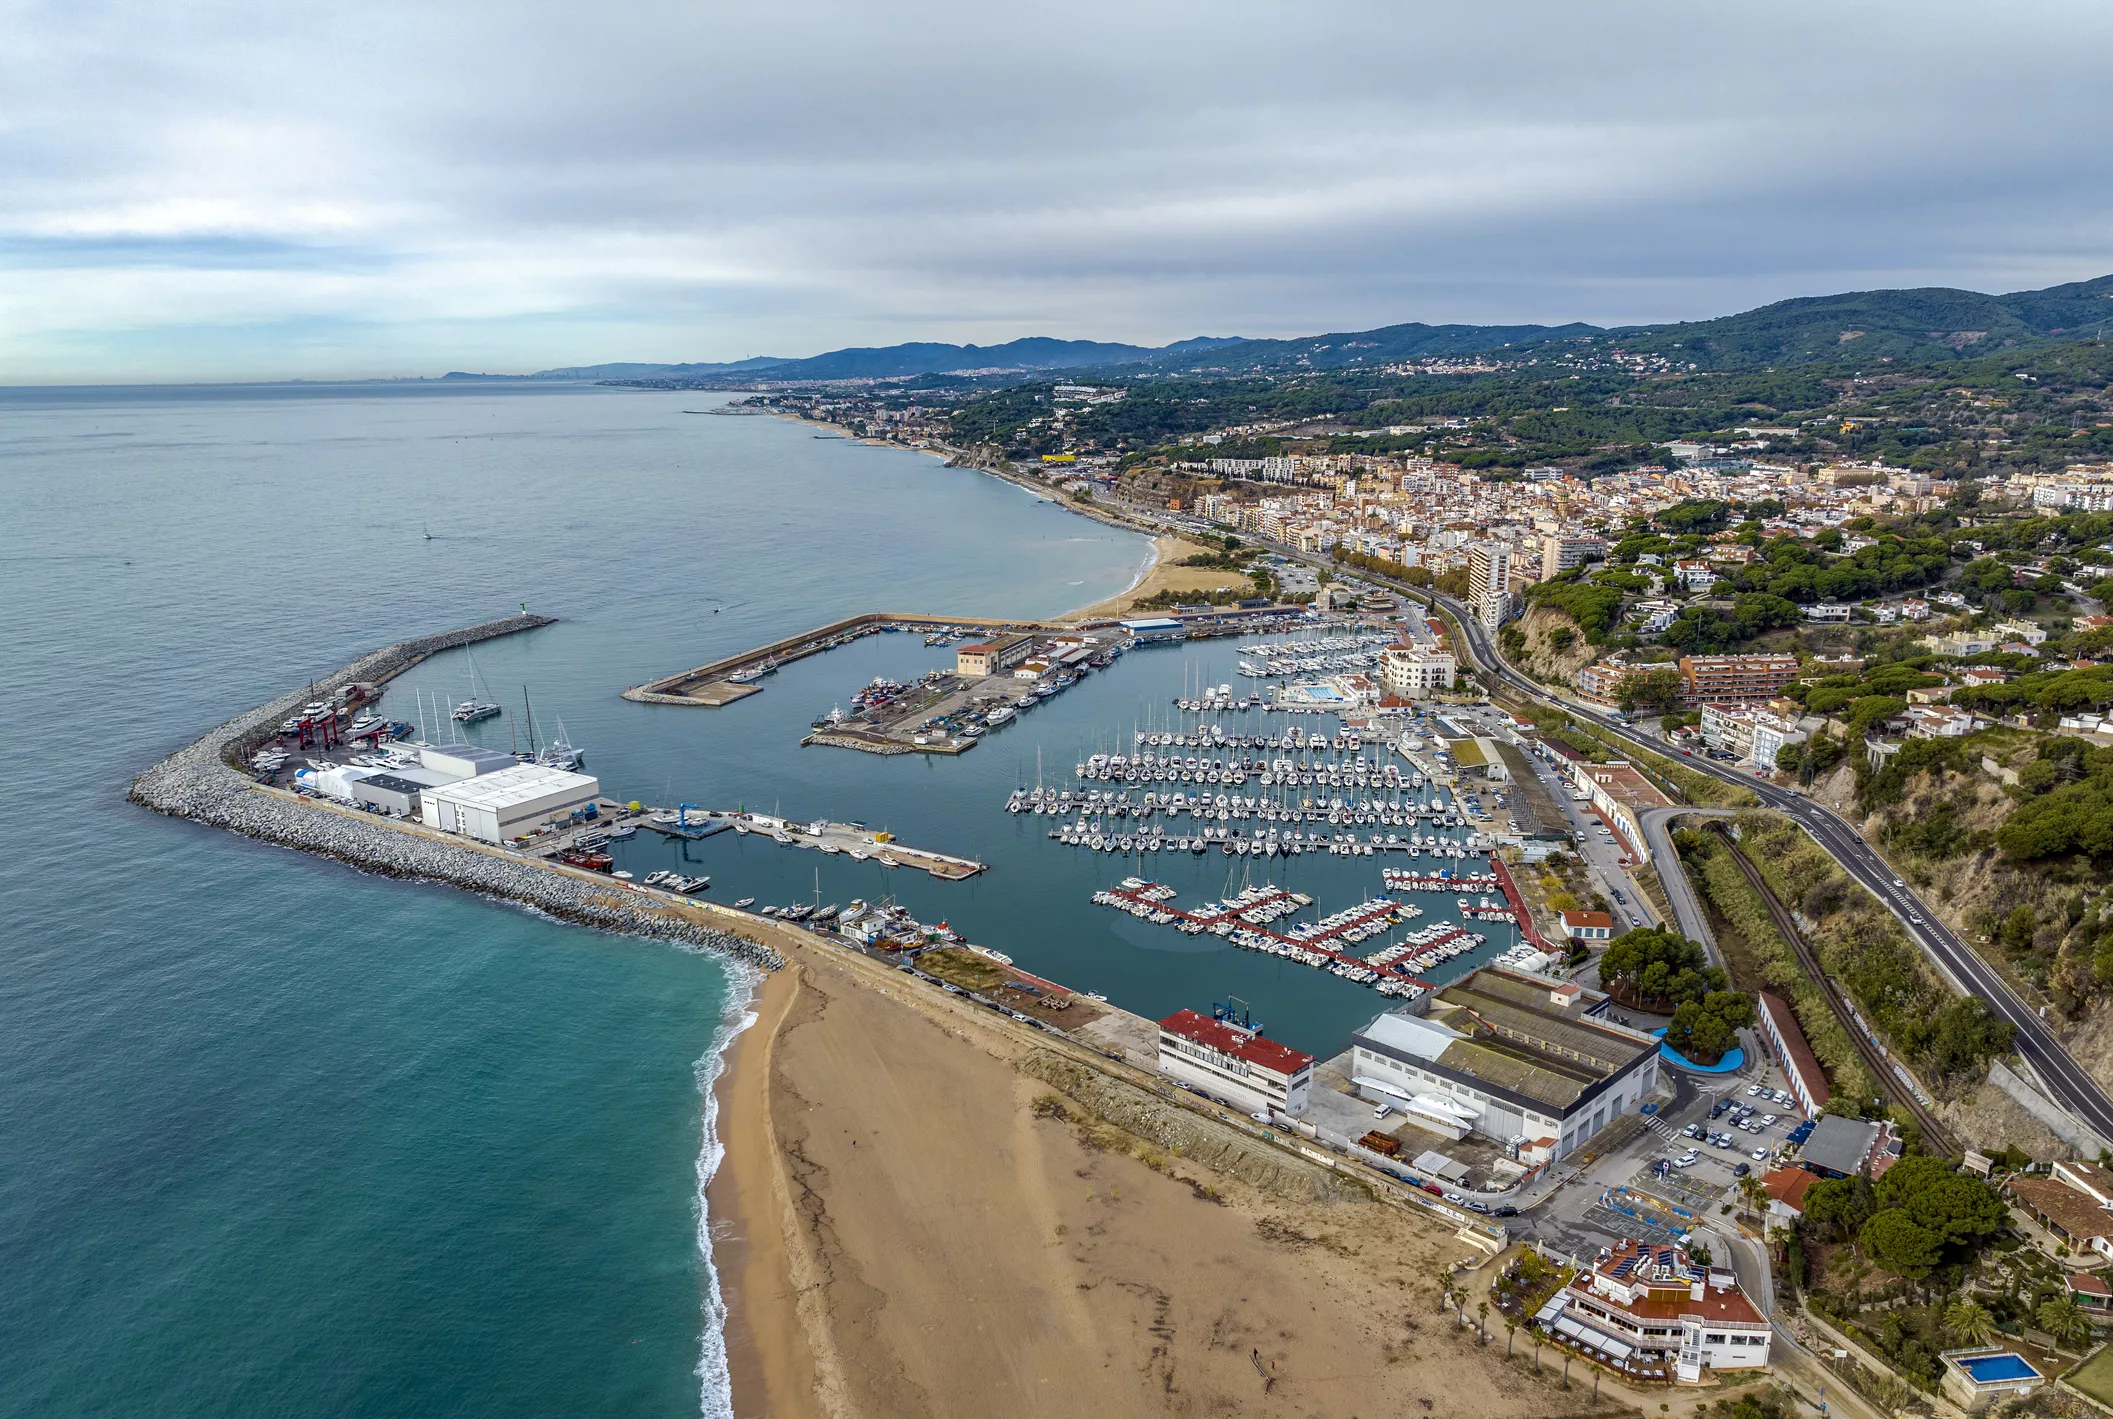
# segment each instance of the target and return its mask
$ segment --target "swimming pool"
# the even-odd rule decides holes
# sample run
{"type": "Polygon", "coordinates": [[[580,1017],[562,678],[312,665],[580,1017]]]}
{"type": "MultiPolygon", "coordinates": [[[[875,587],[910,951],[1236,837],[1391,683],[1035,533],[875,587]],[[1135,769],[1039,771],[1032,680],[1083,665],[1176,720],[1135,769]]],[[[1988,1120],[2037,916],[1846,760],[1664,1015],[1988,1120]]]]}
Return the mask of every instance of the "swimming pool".
{"type": "Polygon", "coordinates": [[[2038,1371],[2018,1354],[2005,1353],[1960,1359],[1958,1363],[1979,1384],[1995,1383],[2040,1378],[2038,1371]]]}

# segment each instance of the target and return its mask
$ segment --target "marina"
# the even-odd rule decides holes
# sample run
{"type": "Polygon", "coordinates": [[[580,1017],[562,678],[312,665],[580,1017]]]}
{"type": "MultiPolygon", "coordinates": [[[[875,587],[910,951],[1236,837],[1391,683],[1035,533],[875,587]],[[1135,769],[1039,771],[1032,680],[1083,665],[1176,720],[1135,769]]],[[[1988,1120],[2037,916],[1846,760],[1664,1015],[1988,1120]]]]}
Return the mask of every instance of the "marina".
{"type": "MultiPolygon", "coordinates": [[[[1424,707],[1284,718],[1216,692],[1254,645],[1382,637],[1373,623],[1304,618],[1301,630],[1156,638],[1065,626],[1065,651],[1086,651],[1073,683],[998,718],[971,753],[815,753],[819,710],[904,715],[898,734],[933,715],[925,697],[960,678],[962,653],[991,644],[988,618],[938,617],[901,631],[868,630],[778,664],[767,696],[748,696],[715,716],[668,715],[634,697],[595,699],[592,684],[557,677],[521,642],[477,647],[479,685],[533,684],[537,719],[564,717],[604,785],[596,823],[567,826],[608,863],[587,870],[632,892],[660,894],[673,880],[706,884],[680,896],[754,914],[768,906],[817,912],[848,901],[890,902],[1028,970],[1152,1019],[1227,991],[1267,1002],[1272,1025],[1297,1046],[1330,1055],[1375,1010],[1378,987],[1402,975],[1438,985],[1527,941],[1531,929],[1504,912],[1483,818],[1455,796],[1437,717],[1424,707]],[[1190,933],[1094,904],[1093,896],[1132,875],[1174,888],[1177,904],[1227,900],[1226,870],[1261,859],[1277,884],[1317,904],[1264,929],[1281,933],[1374,899],[1382,865],[1439,885],[1426,892],[1386,885],[1399,920],[1360,941],[1323,943],[1350,960],[1277,955],[1208,931],[1190,933]],[[1214,701],[1216,710],[1182,711],[1180,699],[1214,701]]],[[[388,685],[365,713],[413,724],[420,685],[454,687],[444,702],[460,701],[469,667],[461,658],[388,685]]],[[[504,752],[513,745],[508,717],[447,730],[504,752]]],[[[541,855],[557,846],[555,833],[520,848],[541,855]]],[[[822,643],[859,627],[836,621],[822,643]]],[[[1053,642],[1030,636],[1029,661],[1053,642]]]]}

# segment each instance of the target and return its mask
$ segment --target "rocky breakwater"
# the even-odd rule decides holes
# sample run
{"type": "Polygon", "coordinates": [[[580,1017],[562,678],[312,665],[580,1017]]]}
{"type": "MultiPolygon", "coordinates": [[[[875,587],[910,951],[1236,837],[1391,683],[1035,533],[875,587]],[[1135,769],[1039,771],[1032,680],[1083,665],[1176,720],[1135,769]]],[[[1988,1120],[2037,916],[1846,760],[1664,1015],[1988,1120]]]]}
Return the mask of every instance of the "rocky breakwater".
{"type": "Polygon", "coordinates": [[[563,920],[723,954],[771,971],[783,965],[779,953],[760,943],[686,919],[679,910],[644,897],[631,903],[629,889],[610,881],[589,878],[534,860],[440,836],[368,814],[337,809],[258,785],[236,765],[314,694],[326,694],[350,683],[381,683],[439,651],[549,624],[551,618],[525,615],[397,643],[362,658],[329,677],[222,724],[133,780],[128,796],[133,802],[158,812],[220,827],[262,841],[328,856],[376,874],[440,882],[528,905],[563,920]]]}

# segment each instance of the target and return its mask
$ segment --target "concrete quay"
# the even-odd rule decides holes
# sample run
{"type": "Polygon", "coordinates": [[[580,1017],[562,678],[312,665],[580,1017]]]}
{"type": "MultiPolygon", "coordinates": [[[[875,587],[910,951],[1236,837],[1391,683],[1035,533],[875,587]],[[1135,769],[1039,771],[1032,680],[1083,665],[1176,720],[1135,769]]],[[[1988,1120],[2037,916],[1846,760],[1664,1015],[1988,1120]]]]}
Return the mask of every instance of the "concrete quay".
{"type": "Polygon", "coordinates": [[[866,612],[709,663],[625,689],[622,698],[640,703],[718,708],[762,690],[759,680],[733,678],[766,675],[783,665],[889,629],[928,632],[959,628],[992,634],[1053,632],[1066,628],[1043,622],[902,613],[866,612]]]}

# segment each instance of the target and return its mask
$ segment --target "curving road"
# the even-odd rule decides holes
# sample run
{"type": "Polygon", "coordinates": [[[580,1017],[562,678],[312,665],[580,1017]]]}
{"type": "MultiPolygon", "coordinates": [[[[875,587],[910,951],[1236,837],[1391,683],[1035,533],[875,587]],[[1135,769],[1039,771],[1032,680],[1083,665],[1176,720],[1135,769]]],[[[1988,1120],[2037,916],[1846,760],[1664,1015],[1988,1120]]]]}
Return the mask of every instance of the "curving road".
{"type": "MultiPolygon", "coordinates": [[[[2038,1015],[2013,994],[2000,975],[1945,926],[1896,876],[1878,852],[1842,819],[1810,798],[1697,757],[1685,766],[1755,792],[1765,806],[1790,815],[1854,878],[1872,891],[1900,920],[1904,929],[1960,992],[1979,997],[2016,1031],[2015,1047],[2054,1099],[2107,1143],[2113,1143],[2113,1099],[2065,1051],[2038,1015]]],[[[1611,717],[1559,698],[1510,667],[1497,653],[1488,632],[1464,605],[1444,596],[1435,597],[1464,630],[1471,652],[1485,673],[1516,691],[1595,724],[1642,749],[1664,754],[1664,746],[1611,717]]]]}
{"type": "MultiPolygon", "coordinates": [[[[1667,871],[1661,866],[1658,877],[1673,912],[1675,923],[1683,936],[1703,944],[1712,964],[1722,965],[1722,959],[1705,915],[1684,870],[1667,871]]],[[[1671,820],[1686,816],[1711,817],[1732,816],[1733,809],[1683,807],[1647,809],[1639,816],[1647,844],[1656,863],[1678,862],[1677,852],[1670,839],[1671,820]]]]}

